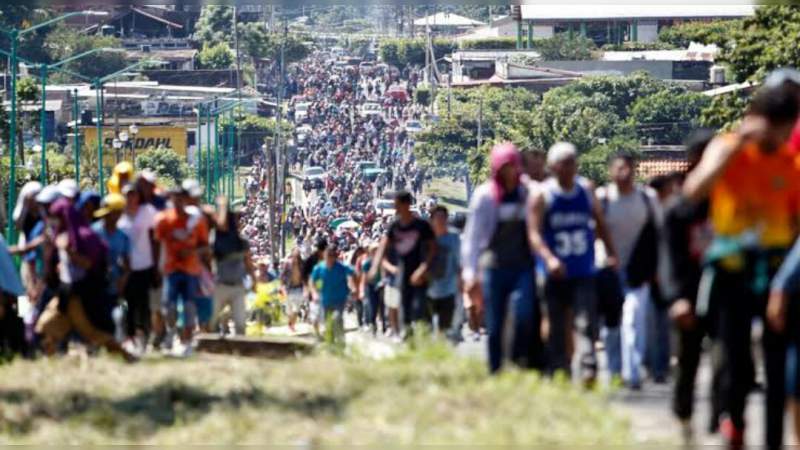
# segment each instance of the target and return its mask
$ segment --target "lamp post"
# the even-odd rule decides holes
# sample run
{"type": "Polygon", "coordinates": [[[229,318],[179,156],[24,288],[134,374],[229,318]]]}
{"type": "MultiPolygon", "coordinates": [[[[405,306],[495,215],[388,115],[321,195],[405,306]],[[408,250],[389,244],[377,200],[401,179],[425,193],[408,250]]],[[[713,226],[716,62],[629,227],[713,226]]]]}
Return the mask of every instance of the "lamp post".
{"type": "Polygon", "coordinates": [[[80,153],[79,120],[78,91],[76,88],[73,91],[73,136],[74,139],[73,144],[73,154],[75,169],[75,179],[80,184],[80,153]]]}
{"type": "Polygon", "coordinates": [[[128,126],[128,133],[131,138],[131,146],[130,150],[131,154],[131,161],[135,167],[136,157],[136,139],[139,132],[139,128],[135,123],[128,126]]]}
{"type": "Polygon", "coordinates": [[[114,138],[112,142],[112,147],[114,148],[115,154],[115,160],[119,162],[119,156],[121,148],[122,150],[123,145],[121,140],[117,138],[114,138]]]}
{"type": "MultiPolygon", "coordinates": [[[[10,95],[11,109],[9,142],[10,170],[8,201],[8,206],[7,211],[10,213],[14,209],[16,201],[16,130],[17,126],[16,95],[16,86],[18,66],[19,59],[17,54],[18,50],[20,37],[26,34],[74,16],[103,15],[109,14],[105,12],[85,11],[72,12],[21,30],[16,28],[10,30],[0,28],[0,32],[6,34],[10,39],[11,49],[10,54],[11,76],[10,95]]],[[[12,220],[7,220],[6,238],[10,245],[15,242],[14,225],[12,220]]]]}
{"type": "Polygon", "coordinates": [[[118,135],[118,139],[119,139],[121,143],[122,153],[122,158],[124,161],[127,147],[130,139],[129,135],[127,131],[121,131],[118,135]]]}

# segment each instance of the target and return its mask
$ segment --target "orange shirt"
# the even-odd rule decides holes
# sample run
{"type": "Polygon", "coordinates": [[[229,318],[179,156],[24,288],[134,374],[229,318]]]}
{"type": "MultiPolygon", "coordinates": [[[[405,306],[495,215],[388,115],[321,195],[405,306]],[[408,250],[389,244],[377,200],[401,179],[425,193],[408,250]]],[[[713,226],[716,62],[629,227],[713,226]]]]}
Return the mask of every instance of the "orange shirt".
{"type": "Polygon", "coordinates": [[[165,253],[165,261],[164,270],[167,275],[176,272],[182,272],[194,275],[200,275],[202,271],[202,264],[197,251],[199,247],[207,246],[209,229],[204,217],[192,218],[185,216],[181,217],[177,215],[174,209],[169,209],[159,214],[156,220],[155,237],[161,243],[165,253]],[[190,229],[188,228],[190,220],[198,222],[190,229]]]}
{"type": "Polygon", "coordinates": [[[756,232],[763,248],[789,248],[798,232],[798,213],[800,202],[800,157],[786,144],[773,153],[764,153],[754,144],[747,144],[731,160],[711,190],[711,219],[716,233],[721,236],[734,237],[748,231],[756,232]]]}

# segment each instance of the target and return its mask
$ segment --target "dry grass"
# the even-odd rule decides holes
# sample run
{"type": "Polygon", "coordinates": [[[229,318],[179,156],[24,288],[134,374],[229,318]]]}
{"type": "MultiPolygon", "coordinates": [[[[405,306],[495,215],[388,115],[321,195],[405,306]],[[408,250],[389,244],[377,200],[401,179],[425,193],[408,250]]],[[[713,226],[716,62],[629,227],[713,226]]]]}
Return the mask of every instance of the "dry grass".
{"type": "Polygon", "coordinates": [[[610,412],[601,394],[588,394],[559,382],[543,381],[533,374],[511,371],[498,377],[488,377],[482,362],[456,357],[443,345],[435,344],[382,361],[320,354],[296,360],[274,361],[200,354],[188,360],[153,359],[131,366],[107,357],[89,359],[76,357],[34,361],[16,361],[0,368],[0,444],[10,443],[251,444],[498,444],[628,444],[627,423],[610,412]]]}

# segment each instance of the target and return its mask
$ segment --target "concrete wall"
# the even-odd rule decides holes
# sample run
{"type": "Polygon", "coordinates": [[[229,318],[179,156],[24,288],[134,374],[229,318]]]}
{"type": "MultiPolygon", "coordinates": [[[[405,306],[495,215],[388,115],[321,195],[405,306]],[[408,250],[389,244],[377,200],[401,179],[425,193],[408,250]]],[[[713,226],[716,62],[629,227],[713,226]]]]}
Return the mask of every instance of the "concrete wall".
{"type": "MultiPolygon", "coordinates": [[[[534,38],[550,38],[554,36],[554,25],[534,25],[533,30],[534,38]]],[[[527,32],[527,30],[524,31],[527,32]]]]}
{"type": "Polygon", "coordinates": [[[654,77],[660,79],[672,79],[673,75],[673,61],[601,61],[591,60],[589,61],[543,61],[538,64],[543,67],[565,70],[578,72],[589,75],[626,75],[638,71],[645,71],[649,73],[654,77]]]}
{"type": "Polygon", "coordinates": [[[638,42],[642,42],[646,43],[655,42],[658,36],[658,22],[654,20],[649,21],[645,20],[639,20],[637,28],[637,38],[638,42]]]}

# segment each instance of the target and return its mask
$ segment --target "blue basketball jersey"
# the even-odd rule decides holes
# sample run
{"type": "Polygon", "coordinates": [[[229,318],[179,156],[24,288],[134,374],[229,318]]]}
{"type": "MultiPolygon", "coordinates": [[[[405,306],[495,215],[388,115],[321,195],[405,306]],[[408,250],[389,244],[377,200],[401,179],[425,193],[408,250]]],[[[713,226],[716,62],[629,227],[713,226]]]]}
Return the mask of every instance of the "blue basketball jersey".
{"type": "Polygon", "coordinates": [[[577,278],[591,276],[594,272],[594,240],[595,240],[591,198],[582,180],[577,181],[572,192],[563,192],[555,179],[550,178],[540,186],[544,191],[547,205],[543,223],[543,235],[550,249],[565,265],[568,278],[577,278]]]}

